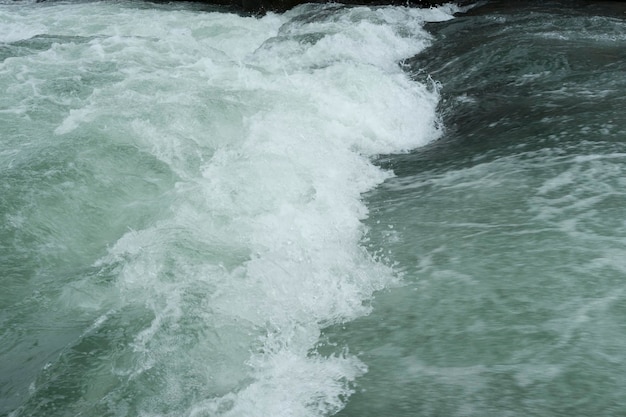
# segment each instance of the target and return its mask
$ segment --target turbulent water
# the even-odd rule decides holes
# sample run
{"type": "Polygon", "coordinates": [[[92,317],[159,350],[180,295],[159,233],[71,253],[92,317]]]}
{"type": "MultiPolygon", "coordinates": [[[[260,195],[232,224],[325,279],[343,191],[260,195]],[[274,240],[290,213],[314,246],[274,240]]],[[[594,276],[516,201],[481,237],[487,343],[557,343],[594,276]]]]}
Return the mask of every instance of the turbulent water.
{"type": "Polygon", "coordinates": [[[626,416],[626,22],[623,8],[603,9],[573,2],[493,2],[469,8],[344,7],[340,5],[304,5],[282,15],[245,16],[192,4],[157,4],[134,2],[0,2],[0,324],[0,416],[47,416],[402,417],[415,416],[626,416]]]}

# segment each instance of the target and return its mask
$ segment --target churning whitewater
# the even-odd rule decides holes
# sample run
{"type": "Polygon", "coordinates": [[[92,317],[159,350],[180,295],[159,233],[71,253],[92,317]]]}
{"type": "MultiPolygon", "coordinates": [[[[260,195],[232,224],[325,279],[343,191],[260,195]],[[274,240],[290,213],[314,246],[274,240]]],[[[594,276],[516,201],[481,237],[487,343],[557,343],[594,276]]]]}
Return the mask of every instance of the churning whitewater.
{"type": "Polygon", "coordinates": [[[324,416],[340,411],[366,367],[350,350],[328,355],[317,353],[322,329],[366,315],[373,292],[396,285],[398,278],[390,268],[365,249],[367,208],[360,197],[394,174],[371,163],[376,154],[402,152],[422,146],[440,136],[436,112],[438,93],[436,84],[414,82],[399,63],[425,49],[431,37],[423,30],[424,22],[450,19],[455,9],[345,8],[334,5],[305,5],[285,14],[254,18],[186,5],[143,5],[138,2],[6,3],[0,6],[0,97],[2,199],[3,286],[0,414],[15,416],[324,416]]]}

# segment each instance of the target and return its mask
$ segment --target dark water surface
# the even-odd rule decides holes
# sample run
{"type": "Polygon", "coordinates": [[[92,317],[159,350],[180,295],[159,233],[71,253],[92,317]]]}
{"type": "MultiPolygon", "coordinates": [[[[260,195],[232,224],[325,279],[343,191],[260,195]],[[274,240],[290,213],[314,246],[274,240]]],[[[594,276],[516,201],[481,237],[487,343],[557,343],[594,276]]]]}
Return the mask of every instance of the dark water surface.
{"type": "Polygon", "coordinates": [[[626,16],[618,6],[610,10],[587,7],[565,9],[566,2],[495,2],[450,21],[425,25],[435,37],[433,45],[407,63],[417,80],[429,76],[442,84],[440,109],[447,131],[442,139],[408,155],[382,157],[380,164],[398,175],[368,195],[374,246],[403,273],[408,285],[377,296],[373,314],[330,332],[332,342],[349,346],[370,367],[341,416],[618,416],[626,413],[626,363],[623,351],[626,340],[626,111],[626,16]]]}

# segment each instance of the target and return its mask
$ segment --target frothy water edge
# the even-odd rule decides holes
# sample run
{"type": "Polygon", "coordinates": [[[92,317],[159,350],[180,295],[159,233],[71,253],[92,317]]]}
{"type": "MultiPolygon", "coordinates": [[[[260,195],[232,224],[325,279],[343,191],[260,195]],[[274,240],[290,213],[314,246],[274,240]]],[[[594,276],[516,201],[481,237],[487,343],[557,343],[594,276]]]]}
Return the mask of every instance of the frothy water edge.
{"type": "Polygon", "coordinates": [[[0,69],[1,81],[11,93],[7,107],[16,117],[11,131],[35,130],[36,139],[28,146],[16,138],[8,152],[11,168],[31,163],[41,148],[52,147],[59,158],[56,174],[45,185],[67,197],[46,202],[36,191],[29,209],[7,213],[18,227],[26,221],[45,247],[61,231],[76,241],[48,247],[55,264],[68,257],[81,274],[69,277],[47,295],[57,320],[79,315],[78,338],[66,340],[59,356],[44,367],[30,387],[30,399],[12,415],[59,411],[154,415],[243,415],[326,416],[342,408],[354,380],[367,368],[350,352],[328,358],[315,353],[322,328],[367,314],[373,293],[397,282],[394,272],[361,246],[367,232],[361,222],[368,214],[360,196],[392,175],[370,163],[375,154],[407,151],[437,138],[437,89],[411,80],[396,63],[424,49],[430,37],[421,29],[425,20],[449,19],[454,9],[346,8],[320,18],[324,6],[305,6],[280,16],[271,14],[260,19],[213,13],[141,10],[102,3],[27,8],[12,16],[15,31],[2,34],[8,44],[23,41],[26,55],[5,58],[0,69]],[[51,382],[66,375],[75,378],[65,390],[51,382]],[[58,215],[54,220],[46,216],[47,209],[58,215]],[[92,345],[91,354],[78,355],[92,345]]]}

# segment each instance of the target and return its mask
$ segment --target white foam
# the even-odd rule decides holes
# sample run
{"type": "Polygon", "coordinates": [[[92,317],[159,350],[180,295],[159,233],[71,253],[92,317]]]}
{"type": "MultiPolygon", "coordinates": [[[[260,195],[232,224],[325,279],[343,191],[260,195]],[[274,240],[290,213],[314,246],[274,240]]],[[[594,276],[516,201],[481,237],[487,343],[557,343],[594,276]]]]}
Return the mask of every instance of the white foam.
{"type": "MultiPolygon", "coordinates": [[[[95,132],[105,140],[134,147],[169,166],[177,179],[176,187],[168,191],[160,217],[143,229],[129,231],[111,246],[109,253],[93,266],[115,271],[114,289],[100,295],[112,299],[102,305],[112,312],[147,308],[149,321],[116,363],[115,372],[126,384],[107,393],[107,399],[124,410],[124,390],[158,381],[159,393],[138,400],[141,415],[170,415],[279,416],[321,416],[338,411],[351,391],[351,383],[366,370],[362,362],[348,353],[329,358],[314,353],[323,327],[351,320],[369,312],[367,302],[375,292],[397,282],[392,269],[375,261],[361,245],[367,211],[360,195],[392,176],[369,161],[375,154],[407,151],[437,138],[437,89],[412,81],[397,63],[425,48],[430,38],[421,28],[426,19],[451,19],[450,8],[423,10],[404,8],[337,8],[333,6],[303,6],[284,15],[269,14],[259,19],[226,14],[124,9],[106,3],[69,5],[30,18],[64,35],[96,36],[85,43],[71,43],[54,51],[58,65],[72,66],[78,73],[97,67],[111,80],[93,89],[60,119],[53,133],[85,137],[95,132]],[[333,13],[307,20],[307,12],[334,7],[333,13]]],[[[96,292],[100,289],[86,285],[80,290],[96,292]]]]}

